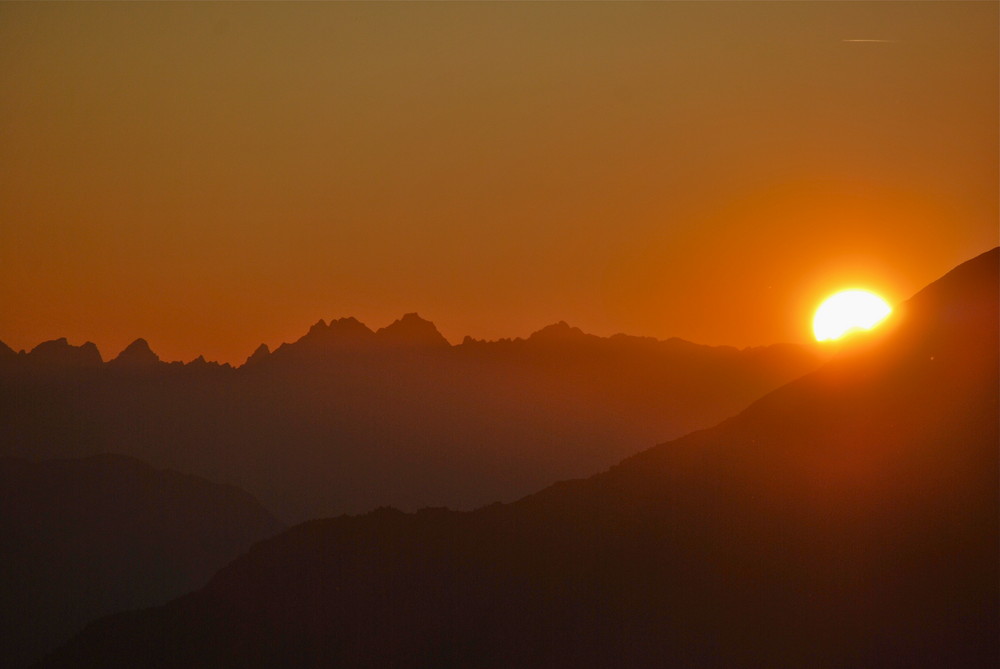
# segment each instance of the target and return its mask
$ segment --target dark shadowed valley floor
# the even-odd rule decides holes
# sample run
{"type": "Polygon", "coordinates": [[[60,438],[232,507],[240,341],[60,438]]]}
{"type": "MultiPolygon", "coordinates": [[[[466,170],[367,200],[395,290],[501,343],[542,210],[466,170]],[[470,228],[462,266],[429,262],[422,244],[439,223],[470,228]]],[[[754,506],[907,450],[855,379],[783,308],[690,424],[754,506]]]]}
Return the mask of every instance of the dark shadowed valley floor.
{"type": "Polygon", "coordinates": [[[8,457],[0,458],[0,666],[22,667],[78,633],[88,621],[114,612],[157,605],[204,585],[213,574],[255,542],[279,532],[283,527],[256,500],[242,490],[171,471],[157,470],[130,457],[108,455],[34,462],[8,457]]]}

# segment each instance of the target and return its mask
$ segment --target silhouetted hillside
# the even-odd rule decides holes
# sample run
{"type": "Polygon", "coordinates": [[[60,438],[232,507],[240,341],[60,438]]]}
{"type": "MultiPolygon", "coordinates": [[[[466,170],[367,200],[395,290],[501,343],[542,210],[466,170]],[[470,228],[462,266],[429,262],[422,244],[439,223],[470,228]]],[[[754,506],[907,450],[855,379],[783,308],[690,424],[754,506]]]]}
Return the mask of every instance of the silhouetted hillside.
{"type": "Polygon", "coordinates": [[[120,610],[149,607],[203,586],[214,572],[248,548],[253,542],[276,533],[282,528],[251,496],[241,490],[170,471],[156,470],[143,463],[123,456],[96,456],[84,459],[35,462],[0,457],[0,667],[25,666],[68,639],[92,619],[120,610]]]}
{"type": "Polygon", "coordinates": [[[65,457],[112,451],[243,487],[286,521],[365,510],[388,504],[411,510],[430,505],[469,508],[499,500],[509,501],[556,480],[603,469],[646,445],[708,425],[734,413],[764,393],[818,366],[816,352],[788,345],[742,350],[626,336],[599,338],[562,324],[548,327],[529,338],[449,345],[432,323],[412,313],[375,333],[353,318],[317,322],[302,339],[270,350],[261,346],[238,370],[197,359],[187,364],[161,362],[141,338],[105,365],[93,345],[75,349],[63,340],[41,344],[29,355],[0,357],[0,453],[30,457],[65,457]]]}
{"type": "Polygon", "coordinates": [[[0,358],[6,361],[10,361],[14,359],[17,355],[17,353],[3,342],[0,342],[0,358]]]}
{"type": "Polygon", "coordinates": [[[102,364],[101,356],[95,344],[88,342],[80,346],[74,346],[69,344],[65,337],[55,340],[43,342],[29,352],[26,359],[36,367],[50,369],[63,367],[72,368],[93,368],[102,364]]]}
{"type": "Polygon", "coordinates": [[[565,482],[509,505],[493,505],[468,514],[431,509],[410,515],[391,510],[305,523],[261,544],[218,574],[205,589],[154,610],[111,617],[93,625],[41,666],[131,666],[155,658],[158,666],[541,667],[783,666],[788,667],[988,667],[996,664],[998,619],[998,251],[993,251],[964,264],[908,301],[883,333],[863,339],[821,369],[777,390],[720,425],[650,449],[595,477],[565,482]]]}
{"type": "Polygon", "coordinates": [[[136,340],[125,349],[115,358],[107,363],[110,366],[129,369],[146,370],[157,367],[162,364],[159,358],[150,348],[146,340],[140,338],[136,340]]]}

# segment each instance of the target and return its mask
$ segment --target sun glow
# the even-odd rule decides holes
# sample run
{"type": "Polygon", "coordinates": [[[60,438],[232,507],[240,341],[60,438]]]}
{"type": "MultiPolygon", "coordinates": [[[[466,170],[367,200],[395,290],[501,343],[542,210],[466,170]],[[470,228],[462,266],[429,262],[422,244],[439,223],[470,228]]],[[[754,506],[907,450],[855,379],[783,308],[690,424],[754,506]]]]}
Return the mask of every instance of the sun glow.
{"type": "Polygon", "coordinates": [[[837,293],[825,300],[816,311],[813,321],[814,336],[819,341],[835,340],[857,330],[870,330],[884,320],[892,311],[891,307],[884,299],[866,290],[846,290],[837,293]]]}

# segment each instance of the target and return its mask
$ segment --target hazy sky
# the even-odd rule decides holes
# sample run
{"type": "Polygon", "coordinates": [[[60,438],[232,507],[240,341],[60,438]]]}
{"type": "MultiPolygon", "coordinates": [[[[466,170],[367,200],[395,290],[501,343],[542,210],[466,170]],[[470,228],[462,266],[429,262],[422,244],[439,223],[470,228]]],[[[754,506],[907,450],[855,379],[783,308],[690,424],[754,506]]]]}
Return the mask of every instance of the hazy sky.
{"type": "Polygon", "coordinates": [[[92,339],[108,359],[140,335],[165,359],[242,361],[260,343],[293,340],[318,319],[352,315],[377,328],[412,310],[434,321],[449,339],[522,336],[560,319],[602,336],[620,332],[741,346],[810,339],[810,312],[827,292],[858,283],[881,291],[891,302],[904,299],[954,265],[998,244],[998,4],[946,2],[614,3],[5,3],[0,3],[0,339],[18,350],[64,335],[75,345],[92,339]]]}

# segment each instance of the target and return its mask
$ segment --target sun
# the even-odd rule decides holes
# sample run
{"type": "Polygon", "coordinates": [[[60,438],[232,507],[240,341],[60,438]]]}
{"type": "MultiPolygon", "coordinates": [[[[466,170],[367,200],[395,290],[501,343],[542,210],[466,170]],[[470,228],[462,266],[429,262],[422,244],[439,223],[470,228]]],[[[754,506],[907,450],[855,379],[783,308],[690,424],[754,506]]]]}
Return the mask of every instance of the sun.
{"type": "Polygon", "coordinates": [[[826,299],[818,308],[813,319],[813,329],[815,338],[819,341],[836,340],[849,333],[859,330],[870,330],[881,322],[891,313],[892,309],[886,301],[874,293],[864,290],[853,289],[839,292],[826,299]]]}

